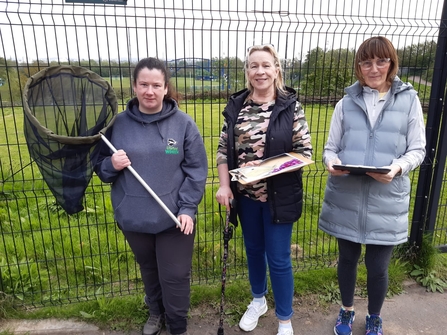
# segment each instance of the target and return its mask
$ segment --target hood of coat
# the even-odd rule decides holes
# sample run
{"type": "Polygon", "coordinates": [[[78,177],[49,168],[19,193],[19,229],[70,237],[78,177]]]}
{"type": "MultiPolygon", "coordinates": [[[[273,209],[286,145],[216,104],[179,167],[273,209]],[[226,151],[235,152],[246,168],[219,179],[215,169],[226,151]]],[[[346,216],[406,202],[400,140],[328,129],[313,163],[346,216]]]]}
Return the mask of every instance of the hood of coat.
{"type": "MultiPolygon", "coordinates": [[[[231,95],[228,103],[222,114],[226,117],[233,117],[228,113],[228,109],[233,110],[239,110],[242,106],[251,92],[247,89],[242,90],[237,92],[231,95]]],[[[275,103],[274,111],[279,111],[285,109],[286,106],[291,103],[296,104],[296,91],[289,87],[285,87],[285,94],[279,94],[278,92],[275,103]]],[[[275,117],[276,112],[272,112],[272,117],[275,117]]]]}
{"type": "Polygon", "coordinates": [[[143,118],[139,109],[139,104],[137,98],[132,98],[127,104],[127,108],[125,111],[129,117],[140,123],[146,124],[165,119],[173,114],[178,111],[178,106],[175,100],[171,99],[167,99],[163,101],[163,105],[162,109],[158,118],[153,120],[154,121],[149,121],[143,118]]]}
{"type": "MultiPolygon", "coordinates": [[[[392,95],[399,93],[403,91],[413,89],[413,87],[410,83],[406,83],[401,80],[398,76],[396,76],[393,81],[392,85],[390,89],[392,95]]],[[[345,89],[346,94],[355,97],[361,96],[363,93],[363,86],[360,85],[358,81],[357,81],[352,85],[350,86],[345,89]]]]}

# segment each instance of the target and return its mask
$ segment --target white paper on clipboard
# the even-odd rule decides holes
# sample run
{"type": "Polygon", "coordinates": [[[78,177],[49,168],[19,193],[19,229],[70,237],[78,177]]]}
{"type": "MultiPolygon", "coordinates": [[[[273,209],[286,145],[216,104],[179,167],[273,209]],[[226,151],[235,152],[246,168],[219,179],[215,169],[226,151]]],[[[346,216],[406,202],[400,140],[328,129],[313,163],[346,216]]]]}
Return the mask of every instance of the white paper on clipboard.
{"type": "Polygon", "coordinates": [[[243,184],[251,183],[259,180],[280,174],[294,171],[315,162],[298,153],[292,152],[290,153],[286,153],[265,159],[258,166],[249,166],[231,170],[229,171],[232,177],[232,181],[237,181],[243,184]]]}

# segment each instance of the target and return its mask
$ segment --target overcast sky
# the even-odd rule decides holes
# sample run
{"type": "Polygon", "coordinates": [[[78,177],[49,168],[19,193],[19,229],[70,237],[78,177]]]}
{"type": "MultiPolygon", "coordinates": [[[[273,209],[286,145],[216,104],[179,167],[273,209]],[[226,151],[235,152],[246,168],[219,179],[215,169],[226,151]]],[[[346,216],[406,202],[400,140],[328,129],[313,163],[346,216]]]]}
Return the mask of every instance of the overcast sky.
{"type": "Polygon", "coordinates": [[[243,58],[247,47],[254,44],[273,43],[282,58],[304,58],[308,51],[318,46],[329,49],[348,48],[357,48],[362,41],[373,35],[387,36],[397,48],[430,40],[437,41],[443,0],[320,0],[316,1],[302,0],[269,0],[225,1],[207,0],[195,1],[192,9],[192,0],[128,0],[127,6],[103,4],[74,4],[59,0],[0,1],[0,40],[2,44],[1,57],[30,61],[37,59],[65,61],[69,59],[137,59],[149,56],[171,59],[190,57],[206,58],[236,56],[243,58]]]}

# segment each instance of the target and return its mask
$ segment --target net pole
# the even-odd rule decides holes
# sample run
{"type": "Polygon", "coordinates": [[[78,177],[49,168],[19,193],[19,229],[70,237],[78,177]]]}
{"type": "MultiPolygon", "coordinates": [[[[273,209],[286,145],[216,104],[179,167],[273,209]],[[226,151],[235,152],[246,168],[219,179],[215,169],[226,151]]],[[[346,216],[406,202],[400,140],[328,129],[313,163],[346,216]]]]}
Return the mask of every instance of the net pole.
{"type": "MultiPolygon", "coordinates": [[[[164,210],[172,219],[180,229],[181,225],[181,224],[171,211],[169,209],[157,195],[150,187],[133,168],[132,166],[128,166],[127,168],[136,178],[141,184],[152,196],[164,210]]],[[[101,133],[100,134],[102,139],[109,147],[114,153],[118,151],[117,150],[109,140],[101,133]]]]}

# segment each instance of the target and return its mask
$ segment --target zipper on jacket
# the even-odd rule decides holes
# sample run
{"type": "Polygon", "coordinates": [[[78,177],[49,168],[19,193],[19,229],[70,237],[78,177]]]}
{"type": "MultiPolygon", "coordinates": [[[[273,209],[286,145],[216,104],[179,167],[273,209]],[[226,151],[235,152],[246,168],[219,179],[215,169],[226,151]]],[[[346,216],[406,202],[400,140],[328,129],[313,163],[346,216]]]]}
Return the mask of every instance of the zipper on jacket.
{"type": "Polygon", "coordinates": [[[362,193],[361,202],[361,208],[359,212],[359,219],[360,235],[361,239],[360,243],[364,244],[366,239],[366,235],[367,209],[368,204],[367,202],[369,190],[369,187],[370,181],[368,180],[369,176],[365,176],[361,177],[363,181],[361,185],[361,195],[362,193]]]}

